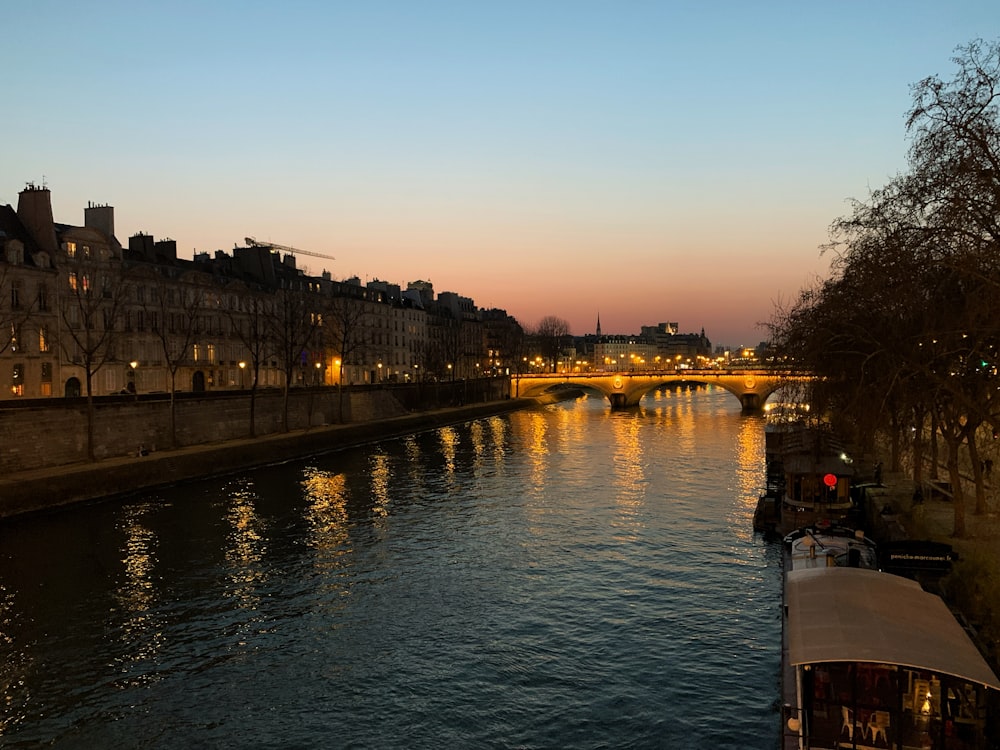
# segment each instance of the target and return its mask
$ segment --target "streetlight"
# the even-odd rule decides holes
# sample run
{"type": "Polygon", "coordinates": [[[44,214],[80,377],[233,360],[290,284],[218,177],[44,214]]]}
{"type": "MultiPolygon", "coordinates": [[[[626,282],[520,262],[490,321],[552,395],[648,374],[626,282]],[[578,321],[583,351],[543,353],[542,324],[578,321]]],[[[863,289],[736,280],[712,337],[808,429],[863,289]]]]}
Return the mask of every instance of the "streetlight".
{"type": "Polygon", "coordinates": [[[129,362],[130,370],[130,380],[129,384],[131,392],[137,397],[136,370],[139,363],[136,359],[129,362]]]}
{"type": "Polygon", "coordinates": [[[244,361],[240,361],[238,364],[240,370],[241,390],[245,389],[244,380],[244,374],[247,363],[244,361]]]}
{"type": "Polygon", "coordinates": [[[316,384],[319,385],[320,383],[320,370],[322,366],[321,362],[317,361],[315,364],[316,372],[316,384]]]}
{"type": "Polygon", "coordinates": [[[382,369],[383,365],[380,361],[377,365],[378,369],[378,380],[381,384],[382,378],[382,369]]]}

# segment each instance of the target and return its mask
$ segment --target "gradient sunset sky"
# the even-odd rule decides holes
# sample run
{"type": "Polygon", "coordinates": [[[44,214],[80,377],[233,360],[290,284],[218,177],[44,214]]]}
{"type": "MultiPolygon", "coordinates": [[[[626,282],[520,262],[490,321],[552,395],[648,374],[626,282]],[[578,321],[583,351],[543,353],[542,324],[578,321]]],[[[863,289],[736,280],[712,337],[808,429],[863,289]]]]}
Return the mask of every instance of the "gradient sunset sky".
{"type": "Polygon", "coordinates": [[[127,2],[36,0],[4,6],[0,203],[17,204],[17,193],[29,182],[50,187],[56,221],[81,225],[87,201],[114,205],[118,240],[139,232],[176,239],[180,256],[242,245],[247,236],[335,256],[335,261],[299,258],[311,272],[402,284],[418,279],[473,298],[480,307],[502,307],[528,327],[550,313],[567,319],[574,334],[592,333],[599,313],[604,333],[638,333],[640,326],[676,320],[682,332],[704,330],[714,344],[747,345],[763,340],[775,303],[786,303],[829,267],[820,250],[831,222],[905,166],[904,118],[912,84],[931,74],[951,78],[956,46],[1000,36],[1000,3],[990,0],[659,2],[522,1],[302,2],[127,2]]]}

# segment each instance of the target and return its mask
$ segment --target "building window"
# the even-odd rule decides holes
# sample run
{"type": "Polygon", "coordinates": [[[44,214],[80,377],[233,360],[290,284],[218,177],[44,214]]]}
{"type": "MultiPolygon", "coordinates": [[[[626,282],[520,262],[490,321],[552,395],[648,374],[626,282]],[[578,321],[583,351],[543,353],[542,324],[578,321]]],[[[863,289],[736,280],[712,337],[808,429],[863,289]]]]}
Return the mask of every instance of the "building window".
{"type": "Polygon", "coordinates": [[[72,291],[76,292],[78,287],[78,282],[76,273],[70,270],[68,277],[69,286],[72,291]]]}
{"type": "Polygon", "coordinates": [[[11,309],[17,310],[21,308],[21,280],[11,282],[11,309]]]}
{"type": "Polygon", "coordinates": [[[20,363],[13,364],[12,391],[13,396],[24,396],[24,365],[20,363]]]}
{"type": "Polygon", "coordinates": [[[75,242],[66,242],[66,249],[68,256],[72,258],[76,256],[77,247],[75,242]]]}
{"type": "Polygon", "coordinates": [[[39,326],[39,353],[50,352],[50,344],[47,332],[47,326],[39,326]]]}
{"type": "Polygon", "coordinates": [[[40,396],[52,396],[52,362],[43,362],[41,366],[40,396]]]}
{"type": "Polygon", "coordinates": [[[193,344],[192,350],[193,354],[193,360],[196,362],[200,361],[201,357],[201,348],[199,344],[193,344]]]}
{"type": "Polygon", "coordinates": [[[17,324],[12,323],[10,333],[10,349],[12,353],[18,351],[19,345],[20,331],[16,325],[17,324]]]}
{"type": "Polygon", "coordinates": [[[48,311],[49,309],[48,294],[47,285],[43,284],[38,285],[37,302],[39,311],[48,311]]]}

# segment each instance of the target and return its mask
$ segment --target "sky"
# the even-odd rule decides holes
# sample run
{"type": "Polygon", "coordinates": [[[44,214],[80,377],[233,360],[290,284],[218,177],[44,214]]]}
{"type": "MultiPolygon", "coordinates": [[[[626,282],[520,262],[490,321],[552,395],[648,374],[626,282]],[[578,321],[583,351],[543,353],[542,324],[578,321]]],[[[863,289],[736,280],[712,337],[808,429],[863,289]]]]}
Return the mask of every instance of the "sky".
{"type": "Polygon", "coordinates": [[[975,39],[995,39],[1000,29],[1000,4],[992,0],[674,1],[612,0],[229,1],[37,0],[5,4],[0,87],[6,106],[0,122],[0,203],[13,205],[28,182],[50,188],[56,222],[81,225],[88,202],[115,206],[116,237],[124,244],[137,232],[176,240],[180,257],[243,245],[246,236],[336,258],[299,257],[299,266],[340,279],[432,282],[435,290],[470,296],[480,308],[501,307],[529,329],[548,314],[565,319],[576,336],[594,332],[599,315],[603,333],[639,333],[641,326],[675,321],[682,332],[705,332],[715,345],[748,346],[767,338],[765,322],[828,271],[832,254],[822,251],[831,222],[907,167],[905,119],[913,84],[928,76],[952,77],[956,48],[975,39]]]}

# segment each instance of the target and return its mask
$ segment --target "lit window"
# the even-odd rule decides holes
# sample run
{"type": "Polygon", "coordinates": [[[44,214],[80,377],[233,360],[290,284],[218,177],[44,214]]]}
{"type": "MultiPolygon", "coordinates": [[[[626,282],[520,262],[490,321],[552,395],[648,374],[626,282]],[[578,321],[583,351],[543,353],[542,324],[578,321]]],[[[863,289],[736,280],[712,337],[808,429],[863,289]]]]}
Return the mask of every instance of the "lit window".
{"type": "Polygon", "coordinates": [[[71,257],[76,257],[77,247],[75,242],[67,242],[66,245],[67,254],[71,257]]]}
{"type": "Polygon", "coordinates": [[[48,352],[50,349],[50,345],[46,326],[41,326],[39,329],[39,352],[48,352]]]}
{"type": "Polygon", "coordinates": [[[24,365],[19,363],[13,365],[13,374],[11,391],[14,396],[24,396],[24,365]]]}

